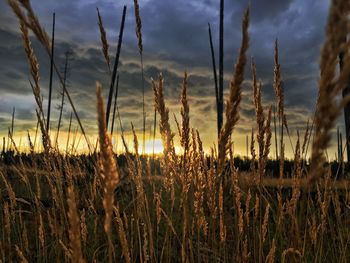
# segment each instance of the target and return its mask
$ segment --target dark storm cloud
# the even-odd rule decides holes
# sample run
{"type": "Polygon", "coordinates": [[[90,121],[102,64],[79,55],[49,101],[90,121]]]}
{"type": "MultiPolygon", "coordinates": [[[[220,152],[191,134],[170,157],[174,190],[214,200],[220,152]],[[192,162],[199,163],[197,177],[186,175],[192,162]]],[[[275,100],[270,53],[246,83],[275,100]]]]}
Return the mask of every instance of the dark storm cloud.
{"type": "Polygon", "coordinates": [[[29,111],[26,109],[20,108],[16,110],[15,111],[15,118],[19,120],[32,120],[34,119],[36,115],[35,110],[29,111]]]}
{"type": "MultiPolygon", "coordinates": [[[[318,72],[318,58],[324,35],[324,29],[329,1],[295,0],[253,0],[253,1],[225,1],[225,84],[226,94],[241,39],[240,25],[243,13],[249,2],[251,6],[250,47],[248,57],[253,56],[256,60],[258,75],[263,84],[263,99],[266,106],[274,103],[275,97],[273,86],[273,52],[275,38],[279,39],[282,74],[284,82],[286,109],[290,124],[300,126],[312,113],[316,100],[318,72]]],[[[159,72],[162,72],[165,80],[165,96],[171,110],[178,110],[183,74],[185,70],[189,72],[189,86],[188,90],[192,116],[192,125],[199,129],[208,140],[216,130],[216,119],[213,81],[207,23],[211,23],[216,54],[218,54],[218,0],[193,1],[181,0],[146,0],[140,2],[143,29],[145,82],[146,94],[147,124],[152,125],[153,92],[151,85],[151,78],[157,80],[159,72]]],[[[68,89],[83,121],[94,132],[96,127],[95,86],[96,81],[101,81],[106,99],[109,86],[109,77],[106,64],[102,55],[97,22],[96,7],[100,8],[110,45],[111,62],[114,60],[123,4],[128,4],[127,18],[119,67],[120,79],[119,106],[123,122],[130,127],[130,121],[141,123],[141,93],[140,64],[135,33],[134,11],[130,1],[66,1],[32,1],[33,7],[46,29],[50,33],[52,11],[56,11],[56,62],[62,73],[66,50],[72,51],[69,67],[68,89]]],[[[4,0],[0,4],[0,89],[2,96],[6,98],[5,106],[0,106],[0,118],[9,117],[13,107],[20,101],[22,108],[29,113],[22,118],[26,120],[36,117],[30,114],[36,108],[28,83],[29,71],[16,19],[4,0]],[[15,99],[17,95],[27,96],[25,100],[15,99]]],[[[246,81],[243,90],[241,117],[237,132],[250,132],[255,114],[252,103],[250,82],[246,81]]],[[[49,61],[44,51],[33,37],[33,47],[39,59],[42,90],[45,104],[47,96],[49,61]]],[[[61,88],[55,76],[53,103],[57,107],[60,103],[61,88]]],[[[64,110],[66,127],[71,111],[70,106],[66,100],[64,110]]],[[[251,79],[249,61],[245,73],[247,79],[251,79]]],[[[58,112],[56,108],[52,118],[57,118],[58,112]]]]}

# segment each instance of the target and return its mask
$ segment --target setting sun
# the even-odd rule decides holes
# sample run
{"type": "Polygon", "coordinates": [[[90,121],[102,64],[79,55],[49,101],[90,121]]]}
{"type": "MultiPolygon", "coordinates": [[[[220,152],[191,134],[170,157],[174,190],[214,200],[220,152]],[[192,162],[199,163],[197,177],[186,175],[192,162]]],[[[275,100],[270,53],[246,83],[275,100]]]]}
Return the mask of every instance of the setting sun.
{"type": "MultiPolygon", "coordinates": [[[[160,154],[162,153],[164,148],[163,147],[162,140],[160,139],[155,139],[154,143],[153,144],[153,140],[146,140],[145,143],[145,154],[146,154],[150,155],[154,153],[155,154],[160,154]]],[[[138,148],[139,153],[142,153],[143,149],[143,146],[141,142],[138,148]]]]}

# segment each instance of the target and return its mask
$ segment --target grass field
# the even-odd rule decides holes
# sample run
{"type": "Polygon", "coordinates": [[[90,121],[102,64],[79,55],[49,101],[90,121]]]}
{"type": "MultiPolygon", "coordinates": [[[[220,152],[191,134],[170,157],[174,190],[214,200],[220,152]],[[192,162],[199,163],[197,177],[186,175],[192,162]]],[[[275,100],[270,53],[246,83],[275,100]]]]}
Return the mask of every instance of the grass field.
{"type": "MultiPolygon", "coordinates": [[[[100,83],[96,83],[96,105],[98,129],[98,141],[95,152],[91,144],[89,154],[79,155],[75,152],[60,152],[46,125],[39,82],[38,64],[28,36],[30,29],[51,57],[50,39],[41,26],[29,1],[8,1],[19,21],[32,79],[32,87],[37,107],[38,131],[41,135],[42,152],[36,152],[28,132],[29,149],[25,155],[19,151],[9,128],[8,151],[2,151],[0,162],[0,263],[11,262],[350,262],[350,182],[342,171],[334,175],[325,153],[330,142],[330,132],[347,99],[339,100],[339,95],[348,79],[350,71],[350,40],[343,40],[350,34],[350,4],[345,0],[334,0],[330,7],[325,43],[321,52],[319,96],[313,122],[297,140],[294,146],[294,158],[287,174],[283,134],[288,131],[288,122],[284,113],[283,88],[278,57],[278,44],[276,40],[274,82],[277,97],[278,137],[279,153],[275,174],[267,170],[273,134],[272,107],[262,106],[261,87],[257,81],[255,63],[251,62],[253,98],[256,116],[250,144],[250,158],[245,160],[250,168],[241,171],[239,165],[235,165],[231,135],[239,120],[242,84],[247,61],[246,54],[249,44],[249,9],[243,14],[241,46],[230,84],[223,122],[218,137],[217,146],[205,153],[199,132],[191,126],[189,115],[190,109],[187,97],[187,73],[184,74],[181,95],[181,119],[176,130],[169,123],[169,110],[164,99],[164,80],[161,74],[153,81],[154,103],[164,150],[161,155],[142,155],[139,151],[139,139],[132,125],[133,149],[129,148],[122,130],[120,134],[125,153],[118,155],[114,153],[106,115],[113,107],[111,99],[104,103],[100,83]],[[174,129],[179,139],[183,154],[175,154],[174,129]],[[339,52],[344,52],[343,71],[337,72],[339,52]],[[306,159],[310,143],[310,161],[306,159]]],[[[100,14],[98,14],[104,57],[109,64],[108,46],[100,14]]],[[[138,4],[134,0],[140,54],[142,59],[141,21],[138,4]]],[[[87,137],[78,116],[74,110],[83,135],[87,137]]],[[[344,160],[339,160],[339,168],[344,164],[344,160]]],[[[64,87],[65,94],[69,96],[68,90],[64,87]]]]}

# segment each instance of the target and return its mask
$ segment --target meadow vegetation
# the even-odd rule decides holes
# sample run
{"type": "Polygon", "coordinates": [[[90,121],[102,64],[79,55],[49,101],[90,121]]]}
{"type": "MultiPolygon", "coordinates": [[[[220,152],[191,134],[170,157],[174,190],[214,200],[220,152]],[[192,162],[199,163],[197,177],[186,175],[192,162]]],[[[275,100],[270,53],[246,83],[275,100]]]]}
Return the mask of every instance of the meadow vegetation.
{"type": "MultiPolygon", "coordinates": [[[[129,148],[122,129],[120,133],[125,152],[119,156],[114,153],[100,83],[96,83],[98,138],[98,149],[83,156],[75,156],[71,152],[61,153],[52,142],[47,128],[40,89],[38,63],[28,35],[30,29],[51,57],[51,43],[28,1],[7,0],[18,19],[32,79],[31,84],[37,107],[38,122],[44,149],[42,153],[35,152],[31,138],[28,133],[30,152],[24,155],[18,150],[9,130],[12,153],[3,151],[0,164],[0,262],[350,262],[350,180],[336,180],[342,169],[333,169],[327,161],[325,152],[330,142],[330,133],[342,108],[349,98],[339,101],[338,96],[348,80],[350,69],[350,40],[344,41],[350,32],[350,2],[346,0],[333,0],[330,7],[325,41],[321,54],[318,102],[312,124],[307,126],[305,134],[299,135],[294,147],[294,160],[289,164],[287,180],[285,165],[283,130],[288,132],[288,122],[284,109],[284,97],[277,42],[275,46],[275,62],[274,81],[279,128],[279,155],[273,166],[274,174],[266,172],[271,163],[270,149],[273,137],[273,107],[262,105],[261,88],[254,60],[249,63],[246,54],[249,44],[249,9],[243,14],[241,45],[229,86],[229,94],[225,108],[225,116],[218,138],[217,148],[204,152],[200,133],[191,126],[189,115],[190,109],[187,96],[188,76],[184,73],[181,96],[181,118],[174,129],[169,123],[170,113],[164,98],[164,80],[161,74],[153,80],[154,104],[164,150],[160,156],[143,155],[139,151],[139,140],[132,125],[134,150],[129,148]],[[248,63],[250,65],[252,76],[253,103],[256,111],[256,123],[252,124],[250,159],[245,160],[246,171],[240,171],[234,156],[231,135],[239,120],[241,89],[248,63]],[[183,155],[175,154],[174,136],[179,136],[183,155]],[[341,73],[337,69],[339,53],[344,53],[344,64],[341,73]],[[308,147],[311,142],[311,160],[306,160],[308,147]]],[[[112,78],[107,42],[100,12],[98,15],[104,56],[112,78]]],[[[138,3],[134,0],[141,61],[142,57],[141,23],[138,3]]],[[[63,80],[60,76],[63,87],[84,134],[83,128],[63,80]]]]}

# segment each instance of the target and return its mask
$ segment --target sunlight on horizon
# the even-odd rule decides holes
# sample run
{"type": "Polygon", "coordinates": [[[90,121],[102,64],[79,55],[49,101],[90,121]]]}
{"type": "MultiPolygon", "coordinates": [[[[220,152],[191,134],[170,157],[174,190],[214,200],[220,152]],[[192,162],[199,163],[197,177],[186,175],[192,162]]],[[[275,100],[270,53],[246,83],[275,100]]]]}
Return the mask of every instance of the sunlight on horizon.
{"type": "MultiPolygon", "coordinates": [[[[154,141],[152,140],[146,140],[145,143],[145,150],[144,154],[146,154],[150,155],[154,153],[155,154],[160,154],[162,153],[164,149],[163,144],[161,139],[155,139],[154,141]]],[[[141,141],[138,148],[139,153],[143,153],[143,145],[141,141]]]]}
{"type": "MultiPolygon", "coordinates": [[[[60,131],[58,140],[59,150],[61,154],[68,154],[72,155],[87,154],[89,153],[89,149],[83,135],[76,128],[68,135],[68,131],[60,131]]],[[[245,136],[236,133],[234,140],[234,156],[238,156],[242,158],[251,158],[250,147],[250,141],[247,150],[245,136]]],[[[19,152],[30,153],[28,135],[26,131],[14,131],[14,141],[19,152]]],[[[153,139],[150,135],[146,137],[146,141],[145,152],[143,152],[142,141],[142,133],[137,133],[138,143],[139,144],[138,149],[139,154],[153,155],[153,139]]],[[[122,154],[126,152],[121,138],[121,134],[114,134],[112,138],[113,151],[117,154],[122,154]]],[[[31,138],[32,144],[36,144],[34,148],[35,152],[43,152],[42,140],[40,130],[35,139],[35,130],[31,129],[29,132],[31,138]]],[[[133,136],[131,132],[125,132],[124,138],[129,151],[134,154],[135,152],[133,140],[133,136]]],[[[91,152],[99,151],[98,135],[87,135],[90,144],[91,152]]],[[[154,154],[158,155],[163,153],[164,148],[162,140],[160,137],[156,137],[154,144],[154,154]]],[[[211,153],[212,148],[215,147],[215,143],[207,141],[203,136],[203,150],[207,155],[211,153]]],[[[0,143],[1,147],[1,152],[5,141],[5,150],[10,149],[15,150],[7,135],[2,135],[3,138],[0,143]]],[[[181,155],[184,153],[182,147],[180,146],[178,134],[174,139],[175,153],[181,155]]],[[[52,148],[56,148],[56,132],[52,132],[50,135],[52,148]]],[[[294,159],[294,153],[288,148],[286,150],[285,159],[294,159]]],[[[275,158],[275,147],[271,144],[269,158],[275,158]]],[[[328,150],[333,151],[335,150],[335,146],[331,145],[328,150]]],[[[258,146],[255,141],[255,149],[258,155],[258,146]]],[[[330,160],[334,159],[334,155],[330,155],[330,160]]],[[[307,158],[311,155],[309,150],[307,158]]]]}

